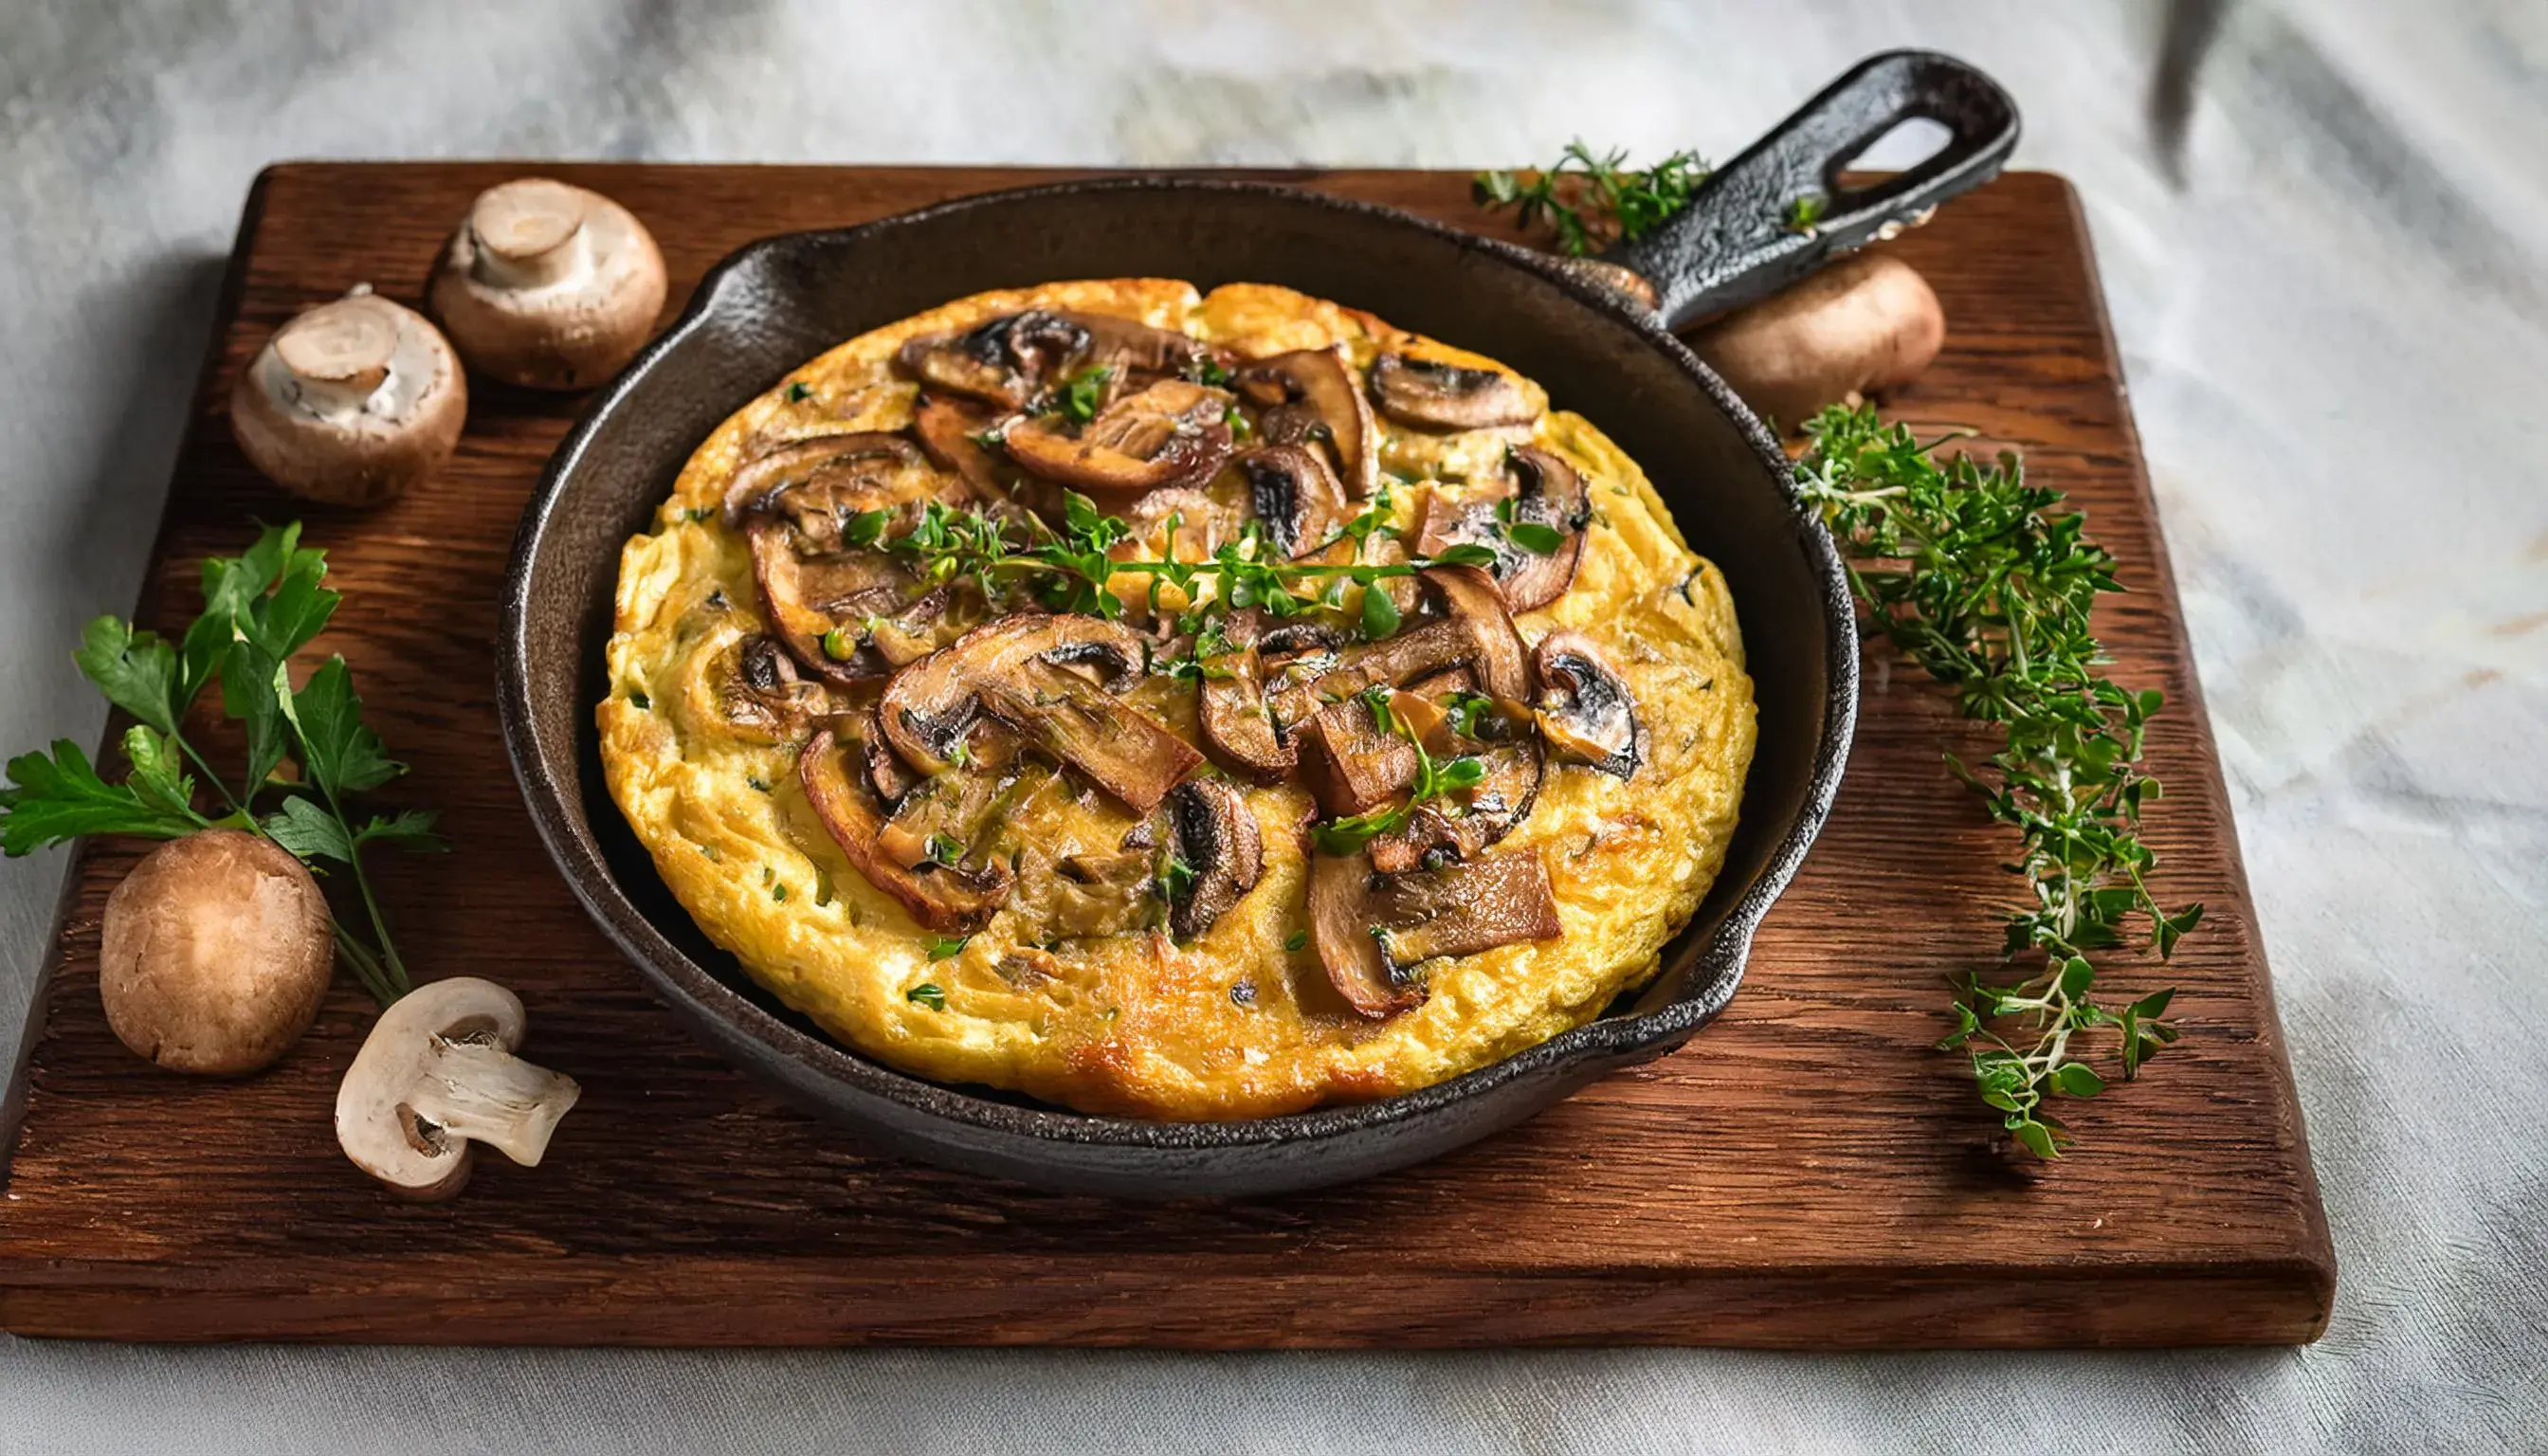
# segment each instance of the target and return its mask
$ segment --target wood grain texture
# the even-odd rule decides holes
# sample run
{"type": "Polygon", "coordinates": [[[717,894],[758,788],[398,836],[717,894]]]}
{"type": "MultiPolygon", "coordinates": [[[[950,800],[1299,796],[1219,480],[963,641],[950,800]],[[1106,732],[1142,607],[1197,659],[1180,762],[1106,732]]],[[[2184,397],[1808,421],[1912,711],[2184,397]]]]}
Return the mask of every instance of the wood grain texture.
{"type": "MultiPolygon", "coordinates": [[[[2118,990],[2176,984],[2185,1039],[2140,1081],[2068,1109],[2081,1148],[2054,1166],[2009,1153],[1956,1059],[1928,1049],[1947,1027],[1945,982],[1994,956],[2009,841],[1939,763],[1986,740],[1877,648],[1839,811],[1757,940],[1748,981],[1726,1015],[1680,1053],[1607,1079],[1516,1131],[1422,1168],[1351,1188],[1271,1201],[1152,1207],[1039,1193],[874,1156],[696,1046],[581,913],[537,847],[498,742],[491,668],[498,591],[518,510],[581,402],[475,382],[467,438],[439,481],[372,513],[308,507],[261,483],[233,444],[221,409],[234,373],[278,322],[359,280],[414,304],[438,243],[478,189],[526,169],[505,163],[294,164],[267,171],[250,197],[139,615],[163,628],[192,614],[197,560],[243,546],[253,518],[304,517],[348,597],[320,648],[345,654],[384,736],[415,773],[385,798],[442,808],[457,854],[401,861],[380,877],[418,978],[479,972],[516,987],[531,1011],[529,1053],[587,1089],[537,1171],[487,1158],[462,1201],[428,1209],[390,1202],[341,1158],[328,1124],[333,1091],[371,1017],[349,981],[281,1067],[245,1082],[193,1081],[146,1067],[114,1042],[95,997],[98,915],[136,848],[94,844],[76,867],[17,1098],[22,1120],[0,1209],[0,1325],[22,1333],[125,1338],[700,1344],[925,1342],[1280,1346],[1654,1342],[1834,1347],[2309,1341],[2323,1329],[2335,1273],[2229,810],[2075,200],[2057,177],[2012,173],[1892,245],[1935,283],[1953,325],[1944,357],[1893,409],[1904,419],[1974,426],[2086,508],[2132,592],[2100,608],[2122,681],[2169,692],[2149,756],[2170,793],[2148,825],[2164,899],[2210,907],[2172,967],[2116,959],[2118,990]]],[[[670,311],[725,252],[759,234],[859,222],[949,196],[1064,175],[1031,170],[576,165],[540,169],[618,197],[657,232],[675,279],[670,311]]],[[[1474,228],[1461,175],[1332,171],[1286,178],[1474,228]]]]}

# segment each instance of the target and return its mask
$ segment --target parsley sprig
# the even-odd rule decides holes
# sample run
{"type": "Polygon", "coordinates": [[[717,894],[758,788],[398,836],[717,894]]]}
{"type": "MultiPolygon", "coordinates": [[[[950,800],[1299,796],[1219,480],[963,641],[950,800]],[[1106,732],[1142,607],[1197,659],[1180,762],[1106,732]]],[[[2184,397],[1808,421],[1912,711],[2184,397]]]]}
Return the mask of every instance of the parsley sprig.
{"type": "Polygon", "coordinates": [[[378,843],[413,850],[442,850],[427,810],[354,820],[345,799],[382,786],[406,772],[364,722],[344,659],[332,656],[296,690],[289,680],[288,661],[325,627],[342,597],[321,585],[326,571],[322,550],[301,546],[298,523],[266,529],[242,557],[208,559],[202,567],[205,609],[175,642],[108,615],[90,622],[73,660],[107,698],[136,720],[121,741],[130,769],[122,781],[108,781],[68,739],[9,761],[0,799],[0,850],[12,857],[87,835],[108,834],[166,840],[213,828],[236,829],[265,836],[321,874],[323,862],[345,867],[370,927],[370,940],[336,919],[333,929],[339,955],[384,1007],[410,986],[362,862],[362,849],[378,843]],[[246,760],[235,785],[216,771],[183,727],[192,708],[217,681],[225,715],[244,728],[246,760]],[[221,811],[209,815],[196,807],[198,782],[188,766],[201,774],[221,811]],[[287,757],[298,767],[297,776],[276,776],[287,757]]]}
{"type": "Polygon", "coordinates": [[[1544,220],[1552,229],[1559,249],[1581,257],[1597,250],[1613,236],[1633,242],[1683,209],[1711,169],[1692,151],[1676,151],[1648,169],[1629,168],[1625,149],[1595,155],[1580,139],[1570,142],[1554,164],[1534,172],[1483,171],[1473,177],[1473,199],[1486,210],[1515,207],[1517,224],[1526,230],[1544,220]]]}
{"type": "Polygon", "coordinates": [[[1802,499],[1825,517],[1849,560],[1849,580],[1873,629],[1956,693],[1964,715],[2000,726],[2005,745],[1977,770],[1949,756],[1950,769],[1983,795],[1992,816],[2016,829],[2032,905],[2009,913],[2003,955],[2034,969],[2005,982],[1971,974],[1956,986],[1956,1029],[1940,1046],[1967,1051],[1982,1100],[2001,1113],[2008,1132],[2037,1156],[2054,1158],[2070,1136],[2046,1107],[2050,1096],[2095,1097],[2106,1079],[2080,1056],[2078,1043],[2092,1033],[2115,1033],[2126,1079],[2178,1034],[2161,1016],[2174,992],[2164,989],[2118,1007],[2096,998],[2098,972],[2088,954],[2124,946],[2131,917],[2146,918],[2146,944],[2164,959],[2204,913],[2200,904],[2170,913],[2147,888],[2156,856],[2138,837],[2140,812],[2161,790],[2141,766],[2144,726],[2163,703],[2157,689],[2128,690],[2097,671],[2107,660],[2089,622],[2096,596],[2118,591],[2112,556],[2085,536],[2082,514],[2057,512],[2061,493],[2027,484],[2013,453],[1986,467],[1961,454],[1941,464],[1907,427],[1882,425],[1873,410],[1832,407],[1806,424],[1813,444],[1794,472],[1802,499]]]}

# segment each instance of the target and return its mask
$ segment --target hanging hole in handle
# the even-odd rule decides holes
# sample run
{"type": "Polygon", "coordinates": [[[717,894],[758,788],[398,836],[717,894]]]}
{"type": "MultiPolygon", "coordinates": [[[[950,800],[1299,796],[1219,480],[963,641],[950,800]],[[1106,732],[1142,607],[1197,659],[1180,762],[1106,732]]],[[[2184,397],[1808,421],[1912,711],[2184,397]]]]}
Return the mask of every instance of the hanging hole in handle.
{"type": "Polygon", "coordinates": [[[1931,118],[1914,116],[1896,123],[1836,166],[1833,174],[1848,183],[1842,189],[1844,193],[1860,191],[1872,184],[1872,179],[1861,180],[1866,173],[1903,174],[1911,172],[1944,151],[1955,136],[1947,125],[1931,118]]]}

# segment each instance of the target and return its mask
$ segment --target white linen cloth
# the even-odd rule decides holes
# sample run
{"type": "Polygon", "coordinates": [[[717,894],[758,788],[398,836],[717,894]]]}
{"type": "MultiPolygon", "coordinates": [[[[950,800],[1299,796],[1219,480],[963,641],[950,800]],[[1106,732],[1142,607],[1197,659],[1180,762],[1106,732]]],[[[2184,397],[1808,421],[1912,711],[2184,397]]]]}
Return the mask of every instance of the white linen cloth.
{"type": "MultiPolygon", "coordinates": [[[[1574,6],[1305,0],[1263,5],[680,4],[603,0],[324,8],[277,0],[8,0],[0,32],[0,752],[98,736],[104,709],[67,659],[84,619],[133,604],[244,189],[278,157],[486,155],[868,162],[1520,164],[1569,139],[1725,156],[1865,52],[1912,43],[1958,52],[2011,85],[2028,120],[2018,165],[2062,170],[2084,194],[2232,792],[2343,1273],[2327,1338],[2298,1351],[1812,1356],[1694,1351],[1214,1356],[1017,1351],[722,1352],[163,1348],[0,1340],[0,1452],[1082,1450],[2490,1449],[2548,1443],[2547,1036],[2538,930],[2548,905],[2548,7],[2537,0],[2174,0],[2172,6],[1627,0],[1574,6]]],[[[0,1066],[10,1062],[66,859],[0,864],[0,1066]]]]}

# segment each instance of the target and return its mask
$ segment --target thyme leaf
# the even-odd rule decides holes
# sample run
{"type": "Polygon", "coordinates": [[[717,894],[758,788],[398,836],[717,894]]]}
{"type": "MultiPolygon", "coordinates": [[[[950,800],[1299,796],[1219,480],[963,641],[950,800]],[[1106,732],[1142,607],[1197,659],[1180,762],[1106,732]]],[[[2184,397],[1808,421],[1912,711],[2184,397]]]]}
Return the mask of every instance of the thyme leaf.
{"type": "Polygon", "coordinates": [[[1579,257],[1594,252],[1613,238],[1636,241],[1684,208],[1711,170],[1693,151],[1677,151],[1645,170],[1628,167],[1624,148],[1596,155],[1579,138],[1569,143],[1554,164],[1532,172],[1487,171],[1476,174],[1471,187],[1474,201],[1488,211],[1513,207],[1517,224],[1526,231],[1545,222],[1560,251],[1579,257]]]}

